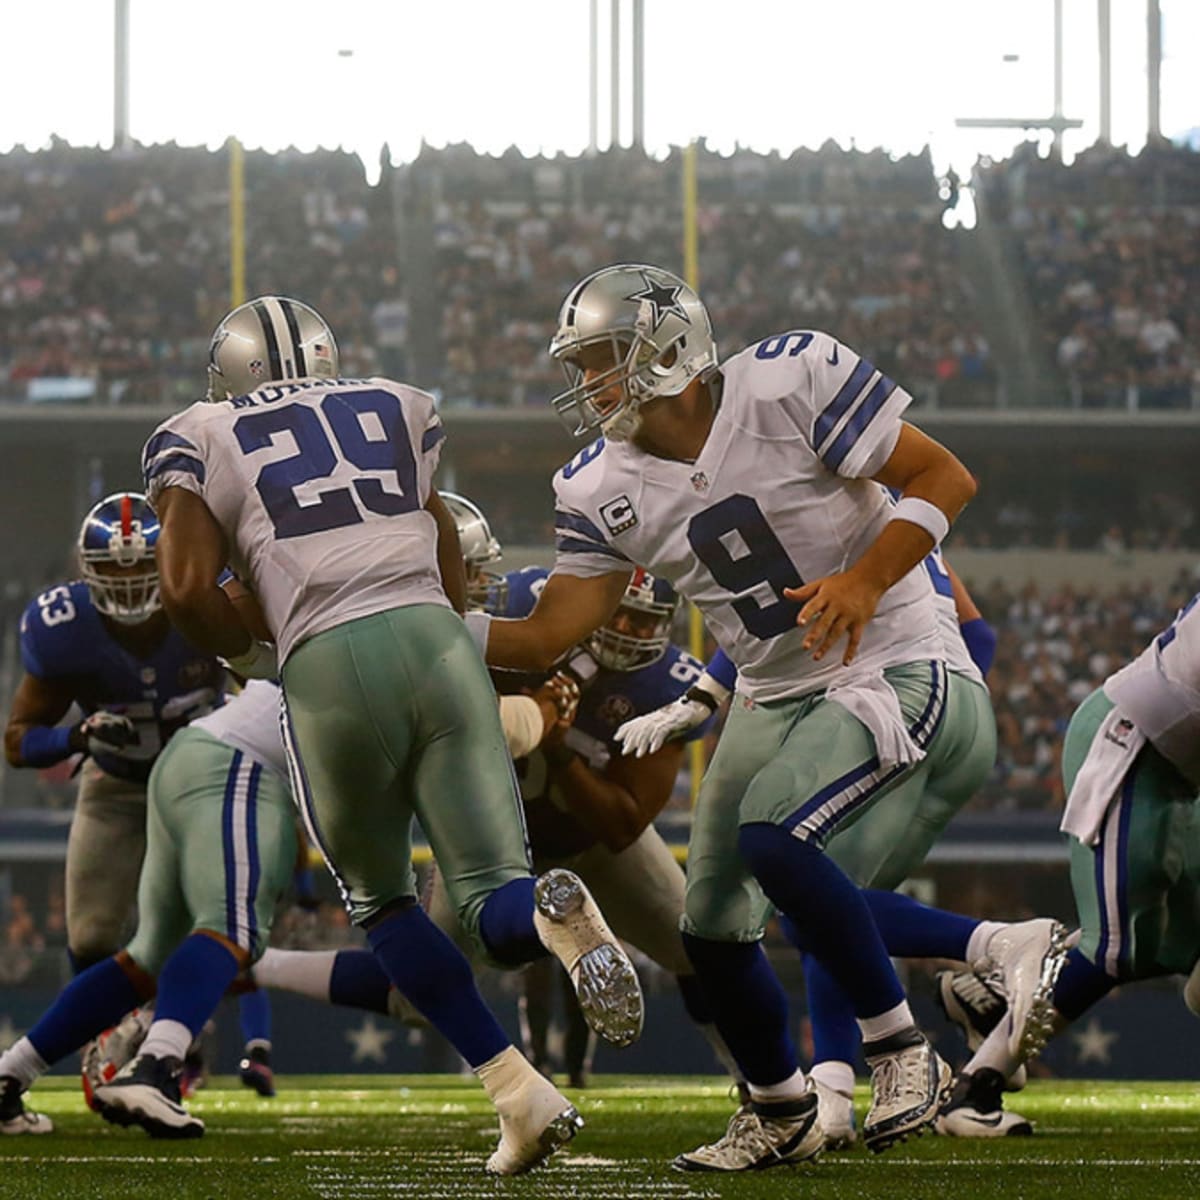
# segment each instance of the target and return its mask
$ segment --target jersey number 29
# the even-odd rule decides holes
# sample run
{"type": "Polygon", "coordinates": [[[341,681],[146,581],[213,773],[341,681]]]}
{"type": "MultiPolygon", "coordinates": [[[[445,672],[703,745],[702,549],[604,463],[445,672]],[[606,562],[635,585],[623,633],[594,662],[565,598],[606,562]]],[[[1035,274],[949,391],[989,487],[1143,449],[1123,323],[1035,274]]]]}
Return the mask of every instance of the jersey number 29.
{"type": "Polygon", "coordinates": [[[296,442],[297,454],[264,465],[254,484],[272,521],[277,538],[285,539],[336,529],[364,522],[363,510],[385,517],[415,511],[420,507],[415,458],[398,397],[384,390],[345,393],[333,392],[323,398],[319,412],[300,403],[242,415],[233,428],[242,452],[249,454],[272,445],[277,434],[288,432],[296,442]],[[298,486],[331,477],[344,461],[363,471],[382,472],[387,483],[394,481],[396,490],[388,489],[379,477],[360,477],[349,480],[349,486],[319,491],[317,502],[302,505],[295,494],[298,486]],[[369,437],[362,418],[370,414],[383,436],[369,437]]]}

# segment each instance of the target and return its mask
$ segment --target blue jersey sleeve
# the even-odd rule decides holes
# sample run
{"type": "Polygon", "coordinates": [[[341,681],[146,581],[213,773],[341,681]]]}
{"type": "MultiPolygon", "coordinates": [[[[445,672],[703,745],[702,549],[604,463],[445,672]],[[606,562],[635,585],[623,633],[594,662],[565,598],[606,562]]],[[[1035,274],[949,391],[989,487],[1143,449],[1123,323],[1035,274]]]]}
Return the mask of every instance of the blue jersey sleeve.
{"type": "Polygon", "coordinates": [[[529,615],[536,605],[550,573],[548,569],[538,566],[530,566],[519,570],[506,573],[504,577],[506,592],[500,611],[494,614],[506,618],[523,618],[529,615]]]}
{"type": "Polygon", "coordinates": [[[715,681],[731,691],[735,689],[738,674],[737,667],[719,647],[705,668],[707,672],[715,681]]]}

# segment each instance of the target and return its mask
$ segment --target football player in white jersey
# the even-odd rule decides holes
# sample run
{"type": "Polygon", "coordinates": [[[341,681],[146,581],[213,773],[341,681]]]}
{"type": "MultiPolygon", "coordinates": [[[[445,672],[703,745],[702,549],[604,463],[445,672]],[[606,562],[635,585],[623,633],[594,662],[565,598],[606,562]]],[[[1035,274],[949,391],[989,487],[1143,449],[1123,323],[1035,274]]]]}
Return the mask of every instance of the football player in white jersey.
{"type": "Polygon", "coordinates": [[[450,1040],[477,1073],[500,1113],[501,1141],[487,1168],[503,1175],[528,1169],[572,1137],[581,1122],[574,1108],[524,1060],[481,1000],[464,957],[419,908],[411,859],[411,820],[417,816],[438,859],[459,918],[493,961],[513,967],[551,951],[563,959],[579,991],[582,1010],[602,1037],[626,1045],[640,1033],[643,1001],[635,972],[579,878],[566,870],[531,876],[520,808],[490,680],[458,616],[465,603],[465,576],[453,520],[431,483],[444,433],[432,396],[399,382],[339,378],[336,344],[327,323],[310,308],[286,297],[253,299],[225,317],[210,343],[209,397],[162,424],[145,445],[143,463],[149,496],[162,520],[158,551],[163,604],[182,630],[245,676],[280,675],[284,693],[283,728],[293,786],[311,842],[320,847],[347,905],[393,983],[450,1040]],[[213,583],[227,563],[258,600],[272,644],[254,638],[225,592],[213,583]]]}
{"type": "MultiPolygon", "coordinates": [[[[1200,1013],[1200,594],[1134,660],[1113,674],[1075,710],[1065,735],[1062,762],[1067,801],[1060,829],[1069,835],[1072,886],[1080,922],[1079,944],[1070,950],[1053,990],[1053,1021],[1055,1033],[1075,1021],[1118,985],[1169,975],[1188,975],[1183,998],[1193,1013],[1200,1013]]],[[[997,1136],[1028,1122],[1000,1106],[1004,1082],[1022,1060],[1005,1038],[1001,1019],[962,1071],[938,1129],[957,1136],[997,1136]]]]}
{"type": "Polygon", "coordinates": [[[920,565],[976,490],[972,477],[951,453],[902,420],[909,394],[827,333],[789,330],[764,338],[719,365],[709,319],[701,300],[683,281],[656,266],[623,264],[602,269],[574,286],[562,307],[550,353],[566,367],[571,386],[554,404],[582,432],[604,432],[555,476],[558,560],[535,611],[521,622],[468,614],[468,624],[493,666],[542,669],[605,622],[617,606],[635,563],[666,579],[701,608],[709,629],[740,671],[739,694],[700,793],[690,842],[684,934],[687,949],[713,1005],[719,1028],[751,1085],[752,1105],[737,1114],[723,1138],[675,1160],[685,1170],[748,1170],[813,1156],[823,1145],[815,1101],[788,1033],[786,999],[758,944],[771,903],[788,915],[853,1004],[873,1074],[873,1104],[864,1126],[865,1143],[878,1150],[931,1124],[951,1075],[919,1032],[862,893],[823,851],[825,841],[875,803],[895,803],[959,768],[972,752],[961,713],[962,693],[946,669],[928,577],[920,565]],[[893,507],[878,482],[901,494],[893,507]]]}

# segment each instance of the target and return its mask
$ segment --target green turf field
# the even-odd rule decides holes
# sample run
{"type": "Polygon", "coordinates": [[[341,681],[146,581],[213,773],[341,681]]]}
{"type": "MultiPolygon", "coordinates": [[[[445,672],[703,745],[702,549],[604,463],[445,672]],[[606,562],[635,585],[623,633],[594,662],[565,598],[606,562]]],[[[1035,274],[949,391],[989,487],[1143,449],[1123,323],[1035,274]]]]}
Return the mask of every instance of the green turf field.
{"type": "Polygon", "coordinates": [[[1200,1188],[1200,1089],[1185,1083],[1111,1084],[1036,1082],[1012,1106],[1037,1122],[1036,1136],[1002,1141],[956,1141],[927,1135],[876,1158],[861,1150],[824,1156],[818,1164],[738,1176],[683,1175],[669,1169],[672,1154],[719,1135],[732,1109],[723,1086],[714,1081],[613,1077],[575,1097],[588,1126],[569,1148],[533,1175],[500,1181],[481,1174],[495,1137],[495,1122],[480,1088],[456,1077],[288,1077],[275,1100],[259,1100],[229,1079],[216,1079],[190,1105],[208,1123],[205,1138],[188,1142],[151,1141],[140,1131],[111,1128],[84,1110],[78,1088],[64,1079],[42,1082],[33,1106],[54,1116],[58,1130],[49,1136],[0,1138],[0,1197],[39,1200],[154,1197],[163,1200],[239,1200],[243,1197],[332,1200],[401,1196],[444,1200],[505,1195],[547,1197],[836,1197],[840,1200],[971,1200],[1072,1197],[1148,1200],[1194,1198],[1200,1188]]]}

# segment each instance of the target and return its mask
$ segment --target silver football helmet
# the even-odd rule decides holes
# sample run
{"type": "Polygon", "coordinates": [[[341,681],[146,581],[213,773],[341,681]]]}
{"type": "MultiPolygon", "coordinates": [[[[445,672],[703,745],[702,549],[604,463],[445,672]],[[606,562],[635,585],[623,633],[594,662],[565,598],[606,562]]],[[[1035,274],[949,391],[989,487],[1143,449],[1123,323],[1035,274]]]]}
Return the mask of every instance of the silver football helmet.
{"type": "Polygon", "coordinates": [[[672,622],[680,598],[667,580],[654,576],[638,566],[633,572],[617,610],[609,621],[591,634],[584,642],[587,648],[601,665],[613,670],[627,672],[641,669],[657,661],[665,654],[670,640],[672,622]]]}
{"type": "Polygon", "coordinates": [[[338,354],[336,342],[328,325],[316,311],[299,301],[279,296],[262,296],[247,302],[227,314],[214,332],[209,348],[207,401],[215,402],[245,394],[273,382],[303,378],[336,378],[338,374],[338,354]]]}
{"type": "Polygon", "coordinates": [[[576,436],[600,428],[610,440],[629,440],[636,432],[641,420],[638,411],[649,400],[678,395],[692,380],[716,370],[717,352],[708,311],[696,293],[681,279],[664,269],[644,264],[621,264],[602,268],[575,285],[563,303],[548,353],[565,368],[569,388],[551,400],[554,408],[576,436]],[[587,380],[585,374],[587,350],[604,347],[599,374],[587,380]],[[614,404],[602,399],[613,387],[620,387],[620,399],[614,404]]]}
{"type": "Polygon", "coordinates": [[[455,521],[467,573],[467,601],[469,609],[495,611],[503,609],[507,599],[507,581],[504,576],[484,569],[487,565],[498,561],[502,556],[502,547],[491,531],[489,522],[478,506],[459,494],[443,491],[439,493],[455,521]]]}

